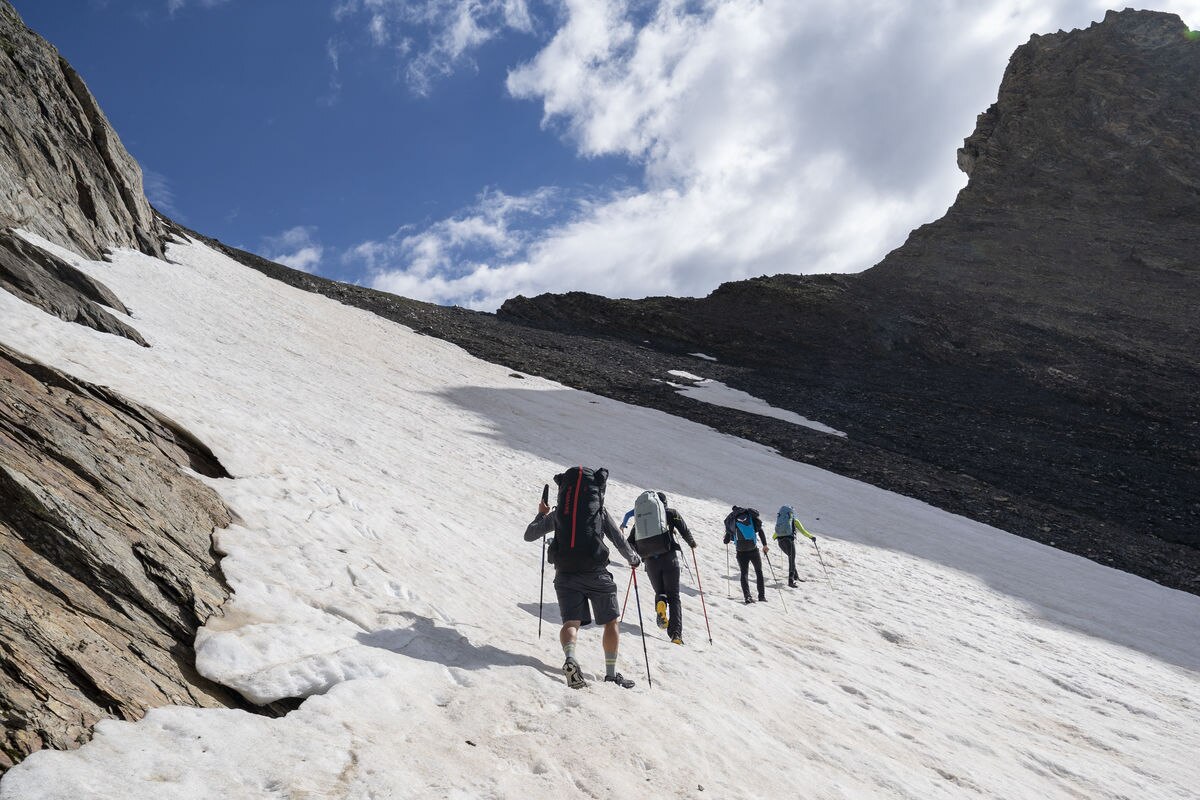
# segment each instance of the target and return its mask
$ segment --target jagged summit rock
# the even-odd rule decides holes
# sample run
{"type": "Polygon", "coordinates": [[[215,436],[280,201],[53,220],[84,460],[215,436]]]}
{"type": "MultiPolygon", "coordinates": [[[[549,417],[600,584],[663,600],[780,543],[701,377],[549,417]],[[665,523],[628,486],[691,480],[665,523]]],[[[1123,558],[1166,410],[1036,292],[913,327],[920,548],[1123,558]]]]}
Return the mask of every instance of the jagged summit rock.
{"type": "Polygon", "coordinates": [[[132,247],[153,255],[162,255],[163,230],[144,194],[141,170],[121,142],[78,73],[46,41],[28,28],[8,0],[0,0],[0,141],[0,227],[20,227],[95,259],[110,247],[132,247]]]}

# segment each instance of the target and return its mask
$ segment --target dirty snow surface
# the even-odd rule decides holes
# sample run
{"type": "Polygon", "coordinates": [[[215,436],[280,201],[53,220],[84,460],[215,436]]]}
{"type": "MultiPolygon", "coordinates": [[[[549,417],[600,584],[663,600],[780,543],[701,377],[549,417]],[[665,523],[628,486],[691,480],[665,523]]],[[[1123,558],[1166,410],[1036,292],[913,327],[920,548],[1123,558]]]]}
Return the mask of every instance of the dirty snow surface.
{"type": "MultiPolygon", "coordinates": [[[[0,786],[2,798],[635,798],[1196,798],[1200,774],[1200,600],[807,465],[686,421],[572,390],[473,359],[454,346],[263,277],[198,244],[172,246],[169,263],[123,251],[110,264],[74,261],[110,286],[130,308],[151,349],[58,320],[0,291],[0,341],[84,379],[112,387],[176,419],[213,448],[235,479],[212,481],[241,520],[215,537],[234,596],[198,635],[199,670],[258,701],[308,696],[299,709],[278,720],[230,710],[156,709],[140,722],[103,721],[92,742],[73,752],[40,752],[9,772],[0,786]],[[646,633],[653,688],[648,688],[633,600],[624,622],[619,670],[639,683],[630,691],[597,682],[578,692],[563,685],[553,592],[547,582],[547,625],[538,638],[539,546],[521,540],[545,481],[576,463],[610,468],[609,506],[626,509],[642,487],[663,489],[697,535],[698,582],[684,573],[685,647],[672,646],[652,623],[646,633]],[[769,587],[769,602],[745,606],[729,598],[721,521],[733,503],[756,506],[767,520],[786,502],[818,537],[829,580],[809,547],[800,553],[801,588],[769,587]],[[709,645],[696,583],[705,588],[713,642],[709,645]]],[[[589,675],[604,671],[597,630],[582,631],[578,656],[589,675]]],[[[649,622],[651,598],[643,575],[641,616],[649,622]]],[[[613,565],[622,592],[630,573],[613,565]]],[[[771,548],[776,573],[786,562],[771,548]]]]}

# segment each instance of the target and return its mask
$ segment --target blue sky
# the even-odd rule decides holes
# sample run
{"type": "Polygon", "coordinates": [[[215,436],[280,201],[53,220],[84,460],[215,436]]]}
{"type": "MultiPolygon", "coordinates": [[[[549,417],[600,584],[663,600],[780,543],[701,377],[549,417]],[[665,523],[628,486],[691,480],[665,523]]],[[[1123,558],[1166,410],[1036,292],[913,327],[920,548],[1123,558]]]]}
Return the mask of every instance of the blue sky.
{"type": "MultiPolygon", "coordinates": [[[[1008,55],[1032,33],[1084,26],[1103,17],[1104,5],[1093,0],[943,0],[937,4],[873,0],[385,0],[14,0],[27,23],[57,46],[83,76],[147,177],[148,193],[161,210],[196,230],[310,271],[433,301],[493,309],[508,295],[580,289],[616,296],[703,295],[725,280],[782,272],[854,271],[871,266],[918,225],[941,216],[964,182],[953,153],[995,95],[1008,55]]],[[[1195,26],[1200,0],[1164,4],[1195,26]]]]}

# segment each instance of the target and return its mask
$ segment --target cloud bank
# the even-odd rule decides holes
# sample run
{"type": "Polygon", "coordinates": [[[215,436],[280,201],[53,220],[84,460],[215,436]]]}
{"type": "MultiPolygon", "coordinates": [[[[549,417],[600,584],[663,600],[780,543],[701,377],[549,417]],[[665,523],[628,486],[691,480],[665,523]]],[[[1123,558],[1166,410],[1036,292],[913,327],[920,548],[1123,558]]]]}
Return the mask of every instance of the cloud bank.
{"type": "MultiPolygon", "coordinates": [[[[613,296],[702,295],[723,281],[763,274],[856,271],[872,266],[915,227],[942,215],[966,180],[955,164],[955,150],[974,127],[975,117],[993,101],[1009,55],[1032,34],[1083,26],[1103,17],[1103,6],[1090,0],[943,0],[935,5],[891,0],[832,0],[821,4],[779,0],[665,0],[627,3],[616,0],[563,0],[554,11],[554,31],[535,58],[510,70],[505,87],[513,97],[541,104],[544,127],[565,138],[582,157],[619,155],[642,168],[640,187],[571,201],[553,214],[544,208],[559,195],[546,188],[524,198],[494,192],[453,218],[358,245],[349,256],[369,268],[375,287],[423,299],[491,310],[512,295],[581,289],[613,296]]],[[[452,68],[478,44],[509,26],[531,25],[525,4],[438,1],[421,4],[427,24],[444,23],[441,38],[409,64],[427,77],[452,68]]],[[[408,4],[362,0],[362,6],[396,11],[408,4]]],[[[1185,19],[1200,18],[1200,2],[1182,7],[1185,19]]],[[[393,30],[397,17],[383,17],[384,33],[393,30]]]]}

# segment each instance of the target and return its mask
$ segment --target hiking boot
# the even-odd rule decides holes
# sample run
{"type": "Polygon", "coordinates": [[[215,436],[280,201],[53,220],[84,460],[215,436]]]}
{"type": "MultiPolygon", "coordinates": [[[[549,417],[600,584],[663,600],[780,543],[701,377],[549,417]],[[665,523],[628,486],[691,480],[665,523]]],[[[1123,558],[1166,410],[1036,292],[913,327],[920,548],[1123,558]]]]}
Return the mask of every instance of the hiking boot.
{"type": "Polygon", "coordinates": [[[684,643],[680,635],[675,637],[670,640],[673,644],[682,646],[684,643]]]}
{"type": "Polygon", "coordinates": [[[570,688],[576,689],[585,688],[587,684],[579,665],[575,659],[571,658],[567,658],[562,668],[563,673],[567,684],[570,688]]]}
{"type": "Polygon", "coordinates": [[[794,580],[790,580],[788,583],[789,588],[797,588],[798,583],[794,580]]]}
{"type": "Polygon", "coordinates": [[[758,602],[767,602],[767,597],[764,595],[760,596],[759,595],[758,602]]]}
{"type": "Polygon", "coordinates": [[[744,599],[744,603],[747,604],[751,604],[755,602],[753,598],[747,595],[744,599]]]}
{"type": "Polygon", "coordinates": [[[623,688],[632,688],[634,685],[634,681],[627,679],[621,673],[617,673],[614,675],[605,677],[605,682],[611,682],[623,688]]]}
{"type": "Polygon", "coordinates": [[[669,622],[667,614],[667,605],[666,601],[659,599],[656,604],[657,624],[660,629],[667,629],[669,622]]]}

